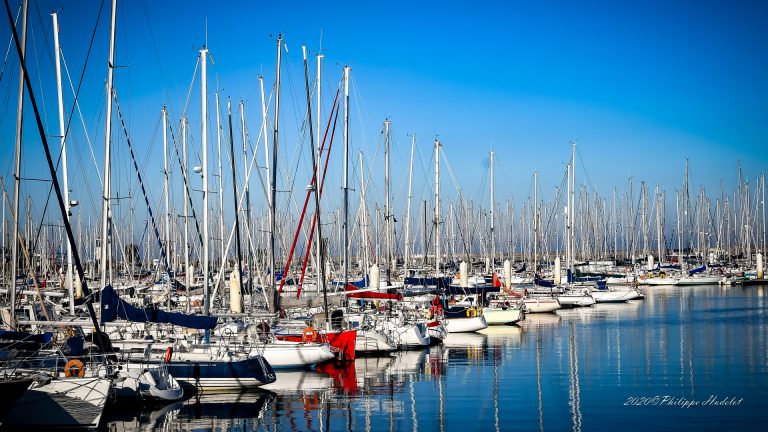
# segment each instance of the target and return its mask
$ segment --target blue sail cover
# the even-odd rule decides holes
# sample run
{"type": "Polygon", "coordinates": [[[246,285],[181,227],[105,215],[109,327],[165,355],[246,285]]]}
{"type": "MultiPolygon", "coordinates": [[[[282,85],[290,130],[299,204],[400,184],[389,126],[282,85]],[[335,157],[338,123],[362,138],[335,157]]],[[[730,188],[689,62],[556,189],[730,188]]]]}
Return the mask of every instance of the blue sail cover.
{"type": "Polygon", "coordinates": [[[216,327],[217,323],[217,317],[190,315],[179,313],[168,312],[157,309],[144,309],[133,306],[122,300],[116,293],[111,285],[107,285],[102,291],[101,310],[101,319],[102,323],[109,322],[119,318],[125,319],[134,322],[144,322],[167,323],[184,327],[198,329],[212,329],[216,327]]]}
{"type": "Polygon", "coordinates": [[[536,286],[545,287],[551,288],[556,286],[555,282],[549,280],[541,279],[537,273],[534,278],[534,283],[536,286]]]}
{"type": "MultiPolygon", "coordinates": [[[[368,278],[366,275],[363,279],[356,281],[349,281],[348,284],[361,289],[367,287],[368,285],[368,278]]],[[[344,287],[344,281],[342,280],[335,280],[331,283],[336,287],[344,287]]]]}
{"type": "Polygon", "coordinates": [[[705,270],[706,270],[706,265],[699,267],[691,270],[687,273],[689,273],[689,276],[702,272],[705,270]]]}

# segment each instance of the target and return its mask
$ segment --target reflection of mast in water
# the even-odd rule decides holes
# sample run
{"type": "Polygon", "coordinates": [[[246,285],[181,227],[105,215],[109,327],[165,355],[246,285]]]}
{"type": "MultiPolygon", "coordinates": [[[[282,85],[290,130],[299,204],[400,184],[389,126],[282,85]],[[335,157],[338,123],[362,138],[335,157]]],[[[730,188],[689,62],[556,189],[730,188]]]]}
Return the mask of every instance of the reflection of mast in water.
{"type": "Polygon", "coordinates": [[[539,421],[540,431],[543,431],[543,410],[542,395],[541,374],[540,359],[541,343],[541,339],[539,334],[537,334],[536,356],[537,376],[538,398],[539,406],[538,404],[539,414],[539,421]]]}
{"type": "Polygon", "coordinates": [[[493,366],[494,374],[494,389],[493,387],[494,395],[494,418],[495,432],[500,432],[499,418],[498,387],[498,382],[499,378],[498,373],[498,360],[496,355],[493,356],[494,362],[494,368],[493,366]]]}
{"type": "Polygon", "coordinates": [[[574,326],[574,322],[570,320],[569,345],[569,391],[573,428],[573,432],[581,432],[581,427],[582,419],[580,407],[580,384],[579,377],[578,346],[574,326]]]}
{"type": "Polygon", "coordinates": [[[416,411],[416,404],[414,388],[414,382],[412,379],[409,384],[409,391],[411,402],[411,410],[412,432],[418,432],[418,421],[416,411]]]}
{"type": "Polygon", "coordinates": [[[439,431],[444,432],[444,417],[443,390],[442,385],[443,377],[438,377],[439,403],[439,431]]]}

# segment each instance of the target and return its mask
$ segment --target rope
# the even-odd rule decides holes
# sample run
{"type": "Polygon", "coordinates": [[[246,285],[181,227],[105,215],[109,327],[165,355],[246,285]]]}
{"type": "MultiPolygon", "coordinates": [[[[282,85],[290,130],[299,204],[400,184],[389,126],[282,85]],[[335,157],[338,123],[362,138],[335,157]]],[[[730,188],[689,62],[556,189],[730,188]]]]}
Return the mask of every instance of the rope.
{"type": "Polygon", "coordinates": [[[133,164],[147,209],[148,213],[160,251],[165,270],[172,281],[175,278],[170,274],[170,269],[165,251],[163,247],[159,232],[153,213],[152,208],[149,202],[144,184],[136,159],[133,148],[133,145],[129,136],[121,108],[117,98],[116,92],[113,88],[112,94],[117,110],[118,116],[124,132],[133,164]]]}

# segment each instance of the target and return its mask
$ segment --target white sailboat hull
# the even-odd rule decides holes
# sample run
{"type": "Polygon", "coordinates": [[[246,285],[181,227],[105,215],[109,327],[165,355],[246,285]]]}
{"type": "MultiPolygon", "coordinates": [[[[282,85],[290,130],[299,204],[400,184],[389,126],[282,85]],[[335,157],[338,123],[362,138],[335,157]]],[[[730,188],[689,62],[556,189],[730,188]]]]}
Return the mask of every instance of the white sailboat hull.
{"type": "Polygon", "coordinates": [[[722,278],[718,276],[706,276],[702,277],[690,277],[682,278],[678,280],[677,285],[688,285],[686,286],[695,285],[705,285],[718,284],[722,278]]]}
{"type": "Polygon", "coordinates": [[[528,313],[546,313],[553,312],[557,310],[562,308],[561,304],[557,299],[551,298],[529,298],[524,300],[525,312],[528,313]]]}
{"type": "Polygon", "coordinates": [[[500,309],[493,309],[487,308],[483,310],[483,315],[488,325],[502,325],[513,324],[521,320],[524,315],[522,310],[517,308],[500,309]]]}
{"type": "Polygon", "coordinates": [[[488,325],[484,316],[475,316],[477,317],[457,318],[445,319],[444,324],[448,333],[457,333],[474,332],[486,328],[488,325]]]}
{"type": "Polygon", "coordinates": [[[34,383],[17,402],[2,425],[7,428],[43,429],[60,428],[96,428],[99,424],[105,405],[107,401],[112,383],[110,379],[98,377],[71,378],[55,379],[46,384],[34,383]]]}
{"type": "Polygon", "coordinates": [[[281,341],[278,340],[252,349],[250,355],[257,355],[261,353],[262,347],[264,357],[274,369],[285,368],[301,368],[320,363],[331,359],[335,356],[328,344],[281,341]]]}

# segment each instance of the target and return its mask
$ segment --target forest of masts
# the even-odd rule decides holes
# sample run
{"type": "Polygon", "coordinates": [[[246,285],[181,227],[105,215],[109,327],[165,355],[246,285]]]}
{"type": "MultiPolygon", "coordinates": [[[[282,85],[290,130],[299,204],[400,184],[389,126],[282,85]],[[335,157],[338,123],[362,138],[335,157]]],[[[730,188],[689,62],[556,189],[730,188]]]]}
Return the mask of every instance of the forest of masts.
{"type": "MultiPolygon", "coordinates": [[[[705,263],[714,257],[719,263],[741,258],[750,260],[754,253],[766,250],[765,179],[763,174],[752,183],[742,179],[740,166],[738,187],[729,193],[721,189],[714,202],[702,187],[693,193],[686,184],[671,197],[657,185],[651,190],[646,182],[628,178],[626,190],[619,193],[615,187],[608,196],[601,196],[584,185],[575,188],[575,261],[643,261],[647,255],[662,257],[662,262],[677,262],[680,254],[695,262],[705,263]]],[[[458,198],[442,204],[441,230],[442,263],[470,262],[482,269],[490,262],[495,269],[505,258],[520,262],[533,262],[534,236],[538,234],[538,262],[548,262],[565,253],[566,220],[564,214],[567,174],[555,190],[553,200],[534,203],[531,196],[517,209],[510,198],[494,206],[494,211],[475,200],[458,198]]],[[[435,200],[414,201],[409,222],[405,214],[395,215],[390,234],[392,254],[398,268],[431,268],[434,261],[435,200]],[[409,224],[410,238],[405,238],[405,221],[409,224]],[[407,247],[409,263],[403,263],[407,247]]],[[[160,254],[146,220],[138,220],[132,204],[128,212],[116,212],[112,227],[113,244],[110,266],[113,277],[138,276],[142,270],[155,271],[160,254]]],[[[374,263],[382,267],[387,263],[385,209],[367,195],[350,218],[350,254],[353,258],[350,269],[360,275],[374,263]]],[[[27,197],[24,219],[20,219],[21,240],[35,256],[35,273],[57,280],[66,256],[66,239],[61,222],[40,222],[33,219],[31,198],[27,197]]],[[[185,267],[184,243],[189,244],[189,264],[199,271],[202,252],[198,234],[192,235],[191,211],[178,209],[184,204],[178,203],[172,207],[169,226],[162,225],[161,238],[169,230],[171,245],[170,268],[182,272],[185,267]]],[[[242,211],[241,223],[245,228],[241,248],[251,256],[243,256],[243,268],[250,262],[258,270],[269,268],[269,210],[257,212],[247,208],[242,211]]],[[[88,265],[90,277],[97,279],[98,267],[99,228],[94,216],[77,214],[72,220],[80,251],[88,265]]],[[[331,269],[337,276],[341,266],[342,220],[340,208],[326,210],[323,223],[326,227],[325,243],[331,269]]],[[[277,270],[281,268],[297,223],[297,213],[290,209],[278,212],[277,239],[278,251],[277,270]]],[[[212,268],[219,268],[229,228],[220,209],[212,208],[212,219],[218,223],[210,232],[212,248],[212,268]]],[[[11,242],[7,204],[2,209],[2,279],[7,282],[10,267],[9,248],[11,242]]],[[[231,269],[235,258],[234,248],[230,248],[225,268],[231,269]]],[[[293,267],[300,268],[302,262],[294,261],[293,267]]],[[[310,267],[316,268],[312,252],[310,267]]]]}
{"type": "MultiPolygon", "coordinates": [[[[163,137],[163,163],[150,157],[152,144],[146,149],[139,167],[133,154],[127,157],[131,141],[117,96],[119,87],[110,88],[116,114],[111,141],[115,171],[125,172],[111,180],[107,257],[110,280],[162,272],[161,247],[168,252],[169,269],[176,273],[199,274],[203,260],[203,239],[209,239],[210,272],[232,269],[239,255],[244,271],[252,271],[257,283],[268,283],[272,230],[275,243],[275,271],[284,268],[301,215],[300,200],[311,187],[314,165],[306,154],[309,143],[318,151],[326,136],[343,135],[345,140],[345,159],[329,158],[332,171],[345,167],[343,191],[353,196],[348,212],[348,250],[353,276],[365,274],[372,264],[393,270],[408,268],[434,269],[437,252],[443,265],[465,261],[491,272],[504,260],[545,263],[565,254],[566,234],[574,236],[574,261],[643,260],[650,254],[662,262],[679,261],[681,254],[691,261],[750,259],[755,252],[766,250],[765,175],[751,180],[743,177],[740,162],[737,169],[738,183],[732,191],[691,190],[686,159],[683,183],[672,193],[630,177],[622,191],[615,187],[606,195],[577,180],[576,143],[558,186],[547,194],[538,193],[538,175],[533,173],[535,193],[520,203],[512,198],[525,188],[510,186],[494,191],[493,169],[496,164],[492,151],[481,198],[469,199],[449,166],[451,155],[437,139],[427,147],[417,142],[415,134],[410,135],[408,170],[398,170],[399,183],[409,185],[391,196],[390,177],[390,119],[385,119],[374,152],[346,154],[349,93],[340,101],[338,89],[330,114],[322,111],[320,68],[322,55],[317,55],[316,77],[311,85],[304,51],[305,89],[291,93],[297,123],[295,147],[283,143],[287,135],[278,134],[281,42],[278,37],[278,59],[275,83],[268,95],[264,90],[264,78],[258,78],[262,102],[251,116],[242,100],[235,104],[219,95],[218,82],[209,103],[205,72],[206,48],[201,49],[190,87],[190,93],[200,79],[204,122],[190,127],[189,95],[180,116],[172,115],[170,107],[157,107],[158,123],[153,140],[163,137]],[[199,130],[208,159],[208,212],[202,209],[198,146],[199,130]],[[161,169],[163,187],[149,188],[147,201],[156,217],[150,219],[136,178],[161,169]],[[455,189],[441,199],[439,163],[443,165],[455,189]],[[239,248],[230,244],[235,208],[240,208],[239,248]],[[258,133],[250,133],[245,118],[259,119],[258,133]],[[336,120],[343,104],[343,132],[337,130],[336,120]],[[567,202],[574,203],[573,221],[567,221],[567,202]],[[418,156],[423,172],[414,174],[414,153],[418,156]],[[386,175],[375,175],[383,154],[386,175]],[[420,147],[430,148],[431,160],[422,159],[420,147]],[[207,232],[203,232],[201,215],[210,215],[207,232]],[[420,192],[412,192],[413,180],[423,183],[420,192]],[[273,199],[276,214],[272,224],[269,208],[273,199]],[[277,138],[283,140],[280,157],[277,152],[277,138]]],[[[32,255],[34,272],[47,279],[58,280],[66,261],[67,244],[61,217],[52,208],[50,195],[26,196],[26,209],[19,205],[19,240],[32,255]]],[[[318,271],[317,257],[325,257],[329,277],[340,277],[345,240],[344,208],[332,191],[322,198],[323,254],[301,252],[318,244],[310,238],[312,217],[303,218],[295,256],[308,258],[310,272],[318,271]]],[[[84,204],[73,208],[70,220],[80,254],[90,278],[99,278],[103,227],[94,190],[72,191],[72,195],[90,199],[90,212],[84,204]]],[[[13,242],[11,208],[12,194],[3,186],[1,247],[2,277],[5,286],[11,273],[10,247],[13,242]]],[[[91,156],[92,167],[80,170],[100,179],[104,171],[91,156]]],[[[26,262],[19,256],[16,274],[27,274],[26,262]]],[[[339,89],[349,85],[349,68],[345,67],[339,89]]],[[[294,259],[291,269],[301,269],[302,259],[294,259]]],[[[64,111],[59,81],[59,113],[64,111]]],[[[86,130],[79,108],[73,111],[86,130]]],[[[21,172],[19,178],[34,177],[21,172]]]]}

